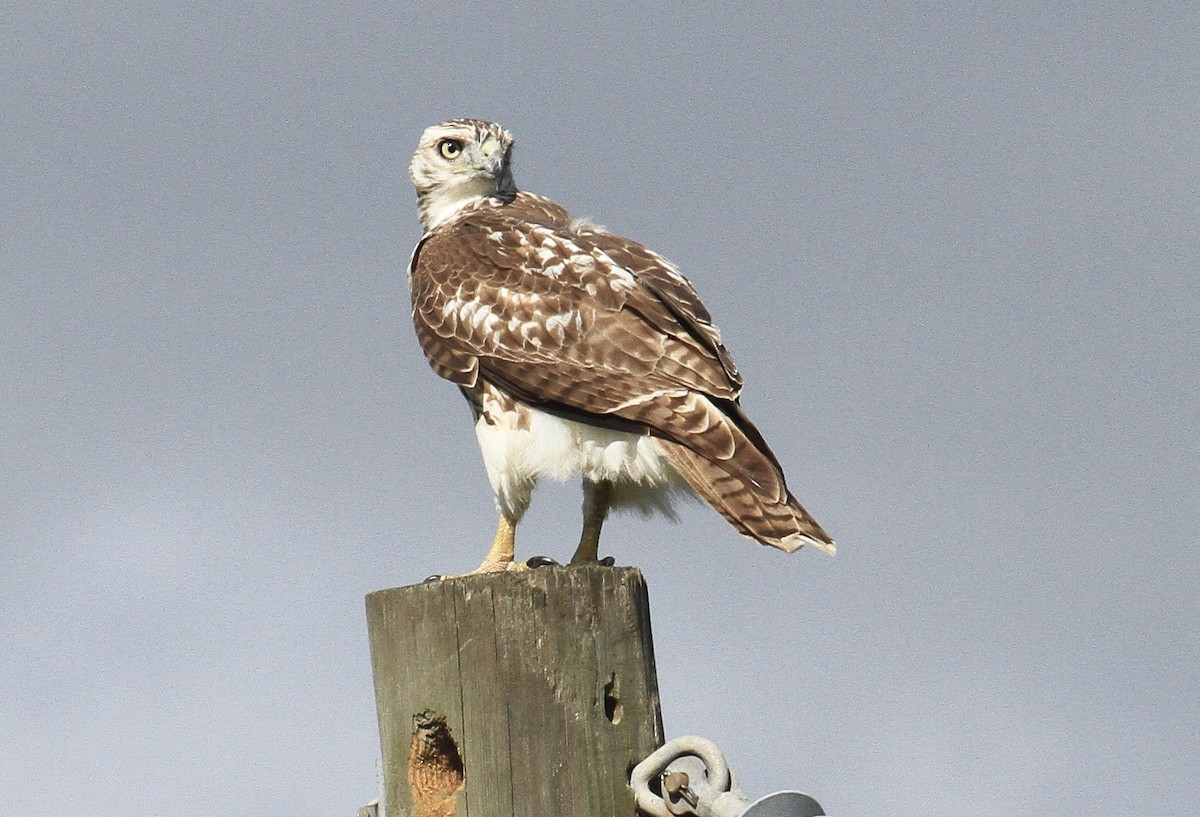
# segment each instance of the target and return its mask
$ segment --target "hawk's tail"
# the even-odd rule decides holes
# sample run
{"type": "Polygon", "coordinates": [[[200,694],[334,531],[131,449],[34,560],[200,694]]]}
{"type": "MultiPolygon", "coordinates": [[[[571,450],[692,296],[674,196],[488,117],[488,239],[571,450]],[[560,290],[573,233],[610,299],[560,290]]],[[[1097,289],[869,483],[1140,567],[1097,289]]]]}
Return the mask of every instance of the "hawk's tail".
{"type": "Polygon", "coordinates": [[[807,544],[831,554],[835,552],[835,542],[808,513],[788,490],[780,466],[758,431],[737,405],[727,401],[716,401],[691,393],[683,406],[676,402],[675,410],[687,416],[691,432],[683,437],[687,444],[661,438],[657,441],[683,479],[706,501],[743,534],[761,543],[791,552],[807,544]]]}

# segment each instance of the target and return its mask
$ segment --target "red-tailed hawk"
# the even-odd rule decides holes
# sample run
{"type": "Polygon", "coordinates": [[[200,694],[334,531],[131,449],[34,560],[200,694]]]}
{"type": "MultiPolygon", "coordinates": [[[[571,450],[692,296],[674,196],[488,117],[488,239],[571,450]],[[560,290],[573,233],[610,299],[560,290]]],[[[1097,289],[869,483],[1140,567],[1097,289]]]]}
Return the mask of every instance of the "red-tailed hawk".
{"type": "Polygon", "coordinates": [[[479,571],[504,570],[513,565],[514,535],[539,478],[583,476],[583,532],[571,564],[597,562],[600,530],[609,508],[670,511],[671,494],[688,486],[749,539],[791,552],[806,544],[833,553],[833,541],[788,491],[780,464],[737,402],[743,382],[691,283],[670,262],[637,243],[571,216],[562,206],[515,188],[511,170],[512,136],[498,124],[462,118],[426,129],[409,166],[425,234],[414,250],[409,269],[414,326],[433,371],[459,386],[473,409],[477,436],[501,517],[495,539],[479,571]]]}

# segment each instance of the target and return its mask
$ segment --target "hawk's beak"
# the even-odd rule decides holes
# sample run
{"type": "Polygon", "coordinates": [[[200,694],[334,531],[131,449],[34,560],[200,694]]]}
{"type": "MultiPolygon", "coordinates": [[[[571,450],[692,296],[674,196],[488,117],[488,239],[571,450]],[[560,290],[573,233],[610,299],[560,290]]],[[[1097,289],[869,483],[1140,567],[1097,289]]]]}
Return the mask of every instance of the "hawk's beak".
{"type": "Polygon", "coordinates": [[[508,201],[512,201],[518,192],[513,178],[511,164],[511,147],[498,156],[498,160],[494,164],[494,169],[493,173],[496,185],[496,195],[508,201]]]}
{"type": "Polygon", "coordinates": [[[517,193],[511,170],[511,146],[506,150],[502,150],[502,146],[499,140],[493,138],[485,141],[480,145],[476,161],[472,164],[473,169],[484,174],[492,179],[495,185],[495,195],[510,202],[517,193]]]}

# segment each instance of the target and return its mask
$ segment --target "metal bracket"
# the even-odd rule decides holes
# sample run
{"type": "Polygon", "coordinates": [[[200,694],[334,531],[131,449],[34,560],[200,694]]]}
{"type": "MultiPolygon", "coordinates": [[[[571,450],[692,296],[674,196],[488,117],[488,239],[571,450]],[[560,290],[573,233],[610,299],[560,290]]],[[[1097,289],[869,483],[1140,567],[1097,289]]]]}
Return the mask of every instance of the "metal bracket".
{"type": "Polygon", "coordinates": [[[745,794],[737,788],[723,755],[714,743],[702,737],[686,736],[671,740],[633,768],[630,781],[638,808],[649,817],[680,817],[685,814],[700,817],[822,817],[824,812],[816,800],[800,792],[779,792],[765,797],[751,804],[745,794]],[[689,773],[678,768],[670,769],[671,765],[686,758],[693,758],[703,764],[703,769],[689,773]],[[658,780],[659,790],[655,791],[650,783],[658,780]]]}

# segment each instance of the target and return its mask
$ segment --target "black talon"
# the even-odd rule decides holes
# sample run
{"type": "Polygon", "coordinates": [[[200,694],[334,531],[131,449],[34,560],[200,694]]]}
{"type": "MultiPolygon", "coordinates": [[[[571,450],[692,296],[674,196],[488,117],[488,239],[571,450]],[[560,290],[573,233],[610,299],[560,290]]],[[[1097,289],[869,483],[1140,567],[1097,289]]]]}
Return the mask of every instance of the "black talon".
{"type": "Polygon", "coordinates": [[[432,574],[424,579],[422,583],[430,583],[443,580],[443,575],[439,574],[432,574]]]}
{"type": "Polygon", "coordinates": [[[597,560],[599,565],[607,567],[611,567],[615,565],[615,558],[612,556],[607,556],[597,560]]]}
{"type": "Polygon", "coordinates": [[[562,566],[557,561],[550,557],[546,556],[535,556],[530,558],[526,561],[526,565],[530,568],[535,568],[555,566],[562,566]]]}

